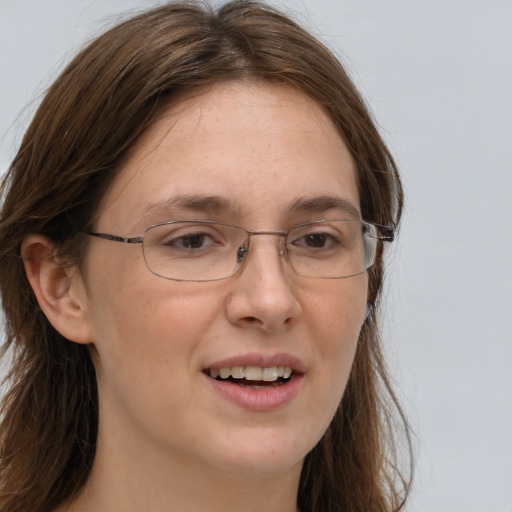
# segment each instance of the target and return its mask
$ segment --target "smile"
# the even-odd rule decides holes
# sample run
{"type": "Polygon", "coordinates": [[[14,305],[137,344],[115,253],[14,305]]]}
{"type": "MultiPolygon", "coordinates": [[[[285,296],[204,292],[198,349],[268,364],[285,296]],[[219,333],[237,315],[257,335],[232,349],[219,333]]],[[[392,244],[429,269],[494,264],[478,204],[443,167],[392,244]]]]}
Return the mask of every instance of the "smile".
{"type": "Polygon", "coordinates": [[[276,382],[280,380],[288,380],[292,373],[292,368],[288,366],[275,366],[269,367],[247,366],[235,366],[231,367],[225,367],[217,369],[213,368],[208,370],[210,377],[220,380],[234,379],[239,380],[243,380],[255,382],[276,382]]]}
{"type": "Polygon", "coordinates": [[[202,372],[214,392],[219,396],[237,406],[249,411],[259,412],[270,411],[282,408],[295,399],[303,385],[305,374],[307,370],[303,362],[299,359],[289,354],[276,354],[268,355],[252,353],[235,356],[212,363],[204,368],[202,372]]]}

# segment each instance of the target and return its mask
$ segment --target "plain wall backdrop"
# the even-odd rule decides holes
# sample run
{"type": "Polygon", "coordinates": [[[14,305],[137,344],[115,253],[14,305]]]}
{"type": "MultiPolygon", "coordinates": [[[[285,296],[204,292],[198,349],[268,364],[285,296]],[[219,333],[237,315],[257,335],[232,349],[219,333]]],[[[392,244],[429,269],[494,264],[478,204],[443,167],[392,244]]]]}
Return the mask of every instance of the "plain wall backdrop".
{"type": "MultiPolygon", "coordinates": [[[[406,190],[407,207],[398,242],[390,254],[384,331],[391,365],[408,415],[416,432],[417,474],[408,512],[512,512],[512,8],[512,0],[274,0],[274,5],[287,9],[333,49],[347,67],[373,111],[384,136],[398,160],[406,190]]],[[[150,7],[162,2],[137,0],[0,0],[0,173],[5,170],[42,93],[82,43],[114,21],[121,11],[150,7]]]]}

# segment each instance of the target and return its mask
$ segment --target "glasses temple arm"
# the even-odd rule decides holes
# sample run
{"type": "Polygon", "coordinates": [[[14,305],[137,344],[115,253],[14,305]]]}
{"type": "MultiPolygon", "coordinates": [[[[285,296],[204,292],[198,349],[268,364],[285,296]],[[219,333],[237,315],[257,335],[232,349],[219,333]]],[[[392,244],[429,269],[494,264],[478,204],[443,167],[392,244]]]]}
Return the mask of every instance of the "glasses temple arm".
{"type": "Polygon", "coordinates": [[[139,244],[143,242],[143,236],[131,237],[123,237],[104,233],[90,232],[83,232],[85,234],[103,239],[124,243],[131,244],[139,244]]]}
{"type": "Polygon", "coordinates": [[[393,242],[395,238],[395,231],[394,227],[379,226],[380,235],[379,239],[386,242],[393,242]]]}

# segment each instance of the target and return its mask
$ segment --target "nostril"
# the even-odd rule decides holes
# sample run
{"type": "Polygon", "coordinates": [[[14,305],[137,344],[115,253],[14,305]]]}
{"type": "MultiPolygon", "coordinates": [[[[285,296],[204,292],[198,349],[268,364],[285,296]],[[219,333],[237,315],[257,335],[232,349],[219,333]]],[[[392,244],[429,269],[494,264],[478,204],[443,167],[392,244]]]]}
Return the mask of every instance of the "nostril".
{"type": "Polygon", "coordinates": [[[247,324],[245,325],[250,325],[259,326],[263,325],[263,322],[258,318],[254,316],[247,316],[242,319],[243,323],[247,324]]]}

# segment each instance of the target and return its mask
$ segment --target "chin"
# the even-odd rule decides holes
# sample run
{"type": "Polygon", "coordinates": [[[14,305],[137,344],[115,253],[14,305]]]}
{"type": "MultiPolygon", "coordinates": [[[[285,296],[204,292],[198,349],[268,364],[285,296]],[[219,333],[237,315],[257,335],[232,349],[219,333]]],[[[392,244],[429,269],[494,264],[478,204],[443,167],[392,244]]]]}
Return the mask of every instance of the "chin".
{"type": "Polygon", "coordinates": [[[227,440],[227,444],[219,455],[220,469],[240,475],[248,475],[266,477],[274,477],[293,470],[300,470],[305,457],[318,441],[323,433],[319,433],[317,438],[312,438],[310,432],[307,436],[302,432],[294,434],[288,431],[278,432],[268,429],[261,431],[253,428],[248,431],[231,437],[227,440]]]}

